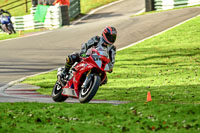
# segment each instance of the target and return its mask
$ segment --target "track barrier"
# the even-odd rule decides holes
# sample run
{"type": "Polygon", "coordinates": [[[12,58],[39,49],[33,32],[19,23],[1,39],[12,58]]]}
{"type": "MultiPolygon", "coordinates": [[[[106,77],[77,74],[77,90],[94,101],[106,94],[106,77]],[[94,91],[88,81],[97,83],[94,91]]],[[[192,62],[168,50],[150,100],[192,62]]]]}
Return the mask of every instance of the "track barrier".
{"type": "Polygon", "coordinates": [[[172,9],[180,7],[184,7],[189,6],[198,5],[200,4],[200,0],[145,0],[146,6],[146,11],[161,10],[165,10],[172,9]]]}

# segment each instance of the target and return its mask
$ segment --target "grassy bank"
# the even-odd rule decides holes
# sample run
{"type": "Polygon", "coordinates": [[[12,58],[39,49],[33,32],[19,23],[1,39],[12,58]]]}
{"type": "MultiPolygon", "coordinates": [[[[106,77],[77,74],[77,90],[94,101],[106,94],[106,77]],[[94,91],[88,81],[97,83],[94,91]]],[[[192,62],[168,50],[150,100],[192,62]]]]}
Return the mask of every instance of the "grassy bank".
{"type": "Polygon", "coordinates": [[[44,29],[36,29],[35,30],[31,30],[16,32],[16,34],[13,34],[9,35],[6,33],[0,33],[0,40],[4,40],[9,39],[20,37],[32,34],[38,32],[44,31],[44,29]]]}
{"type": "Polygon", "coordinates": [[[58,103],[54,104],[34,103],[1,103],[0,106],[1,110],[0,117],[0,132],[12,132],[16,133],[21,132],[46,133],[50,132],[67,133],[71,132],[76,133],[113,133],[129,132],[134,133],[154,132],[163,133],[198,133],[200,130],[200,119],[199,115],[200,111],[200,106],[191,104],[169,104],[171,103],[160,104],[153,102],[145,104],[136,102],[122,105],[98,104],[74,104],[58,103]]]}

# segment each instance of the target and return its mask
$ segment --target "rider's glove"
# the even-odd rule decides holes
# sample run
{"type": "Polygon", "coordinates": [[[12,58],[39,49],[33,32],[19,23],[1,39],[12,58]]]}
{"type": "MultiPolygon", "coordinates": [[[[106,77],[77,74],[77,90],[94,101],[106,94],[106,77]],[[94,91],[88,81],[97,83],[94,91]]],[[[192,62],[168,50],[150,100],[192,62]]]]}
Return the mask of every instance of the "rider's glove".
{"type": "Polygon", "coordinates": [[[83,53],[79,55],[82,57],[86,57],[86,55],[87,54],[83,53]]]}

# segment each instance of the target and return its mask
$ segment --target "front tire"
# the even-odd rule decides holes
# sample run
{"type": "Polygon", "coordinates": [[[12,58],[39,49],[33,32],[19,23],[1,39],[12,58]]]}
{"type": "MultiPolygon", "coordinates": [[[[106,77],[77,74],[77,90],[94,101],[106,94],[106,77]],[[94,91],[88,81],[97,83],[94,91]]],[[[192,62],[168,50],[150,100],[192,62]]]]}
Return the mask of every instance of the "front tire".
{"type": "Polygon", "coordinates": [[[12,35],[12,33],[16,34],[16,30],[15,32],[14,28],[12,24],[9,24],[7,29],[9,30],[12,35]]]}
{"type": "Polygon", "coordinates": [[[68,97],[67,96],[63,96],[62,94],[63,90],[61,85],[57,82],[56,82],[53,88],[52,93],[52,99],[56,102],[61,102],[65,101],[68,97]]]}
{"type": "Polygon", "coordinates": [[[9,34],[10,35],[12,33],[8,28],[6,24],[3,24],[2,27],[3,31],[9,34]]]}
{"type": "Polygon", "coordinates": [[[79,92],[79,101],[82,103],[88,103],[95,95],[98,90],[98,89],[100,85],[101,79],[99,75],[94,75],[91,80],[89,84],[90,84],[88,88],[86,89],[81,88],[81,90],[79,92]]]}

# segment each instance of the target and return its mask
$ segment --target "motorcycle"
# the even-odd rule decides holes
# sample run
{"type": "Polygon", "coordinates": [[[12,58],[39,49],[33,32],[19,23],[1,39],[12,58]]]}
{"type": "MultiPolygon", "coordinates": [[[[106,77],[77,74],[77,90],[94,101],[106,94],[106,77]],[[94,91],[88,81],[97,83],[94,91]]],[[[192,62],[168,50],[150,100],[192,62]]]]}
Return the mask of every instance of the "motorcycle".
{"type": "MultiPolygon", "coordinates": [[[[61,79],[58,78],[52,91],[52,99],[56,102],[61,102],[65,101],[68,97],[78,98],[81,104],[82,103],[88,103],[95,95],[98,90],[99,86],[103,84],[107,79],[106,72],[110,71],[109,64],[110,61],[109,56],[107,52],[107,48],[105,48],[101,47],[97,49],[95,48],[91,48],[88,50],[86,54],[87,56],[81,59],[80,63],[76,62],[71,68],[67,76],[67,81],[63,83],[61,79]]],[[[63,68],[58,68],[58,73],[62,71],[63,68]]]]}
{"type": "Polygon", "coordinates": [[[14,29],[13,25],[11,21],[11,17],[9,16],[1,15],[0,18],[1,25],[0,26],[2,31],[7,33],[10,34],[14,33],[15,35],[16,31],[14,29]]]}

